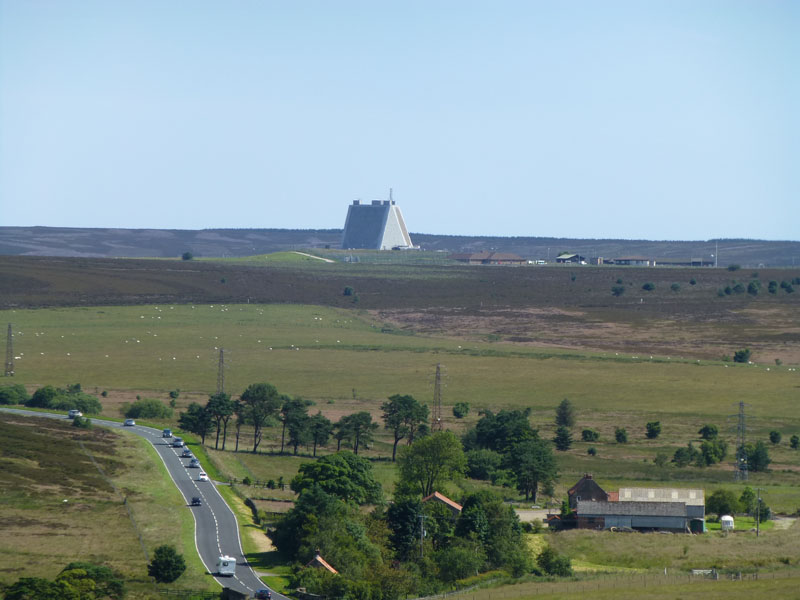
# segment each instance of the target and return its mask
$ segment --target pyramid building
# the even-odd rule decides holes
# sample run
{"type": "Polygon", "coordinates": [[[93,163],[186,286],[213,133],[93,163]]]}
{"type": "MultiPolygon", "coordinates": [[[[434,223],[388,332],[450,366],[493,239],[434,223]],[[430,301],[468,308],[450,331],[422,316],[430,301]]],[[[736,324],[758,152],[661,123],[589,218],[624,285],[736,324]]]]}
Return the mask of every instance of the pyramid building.
{"type": "Polygon", "coordinates": [[[383,201],[379,200],[373,201],[369,204],[356,200],[349,206],[342,241],[342,249],[371,249],[384,250],[413,248],[401,211],[392,199],[391,190],[389,200],[383,201]]]}

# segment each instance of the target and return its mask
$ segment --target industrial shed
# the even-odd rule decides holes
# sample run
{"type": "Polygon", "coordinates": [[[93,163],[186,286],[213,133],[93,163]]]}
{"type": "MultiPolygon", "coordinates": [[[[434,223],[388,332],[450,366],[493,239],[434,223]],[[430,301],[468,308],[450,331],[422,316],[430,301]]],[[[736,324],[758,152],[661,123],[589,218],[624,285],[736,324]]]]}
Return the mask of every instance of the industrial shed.
{"type": "Polygon", "coordinates": [[[624,502],[578,501],[577,518],[579,528],[600,529],[622,528],[644,531],[655,530],[681,532],[702,531],[702,526],[698,529],[697,523],[692,526],[693,518],[688,515],[686,504],[681,502],[642,502],[628,501],[624,502]]]}

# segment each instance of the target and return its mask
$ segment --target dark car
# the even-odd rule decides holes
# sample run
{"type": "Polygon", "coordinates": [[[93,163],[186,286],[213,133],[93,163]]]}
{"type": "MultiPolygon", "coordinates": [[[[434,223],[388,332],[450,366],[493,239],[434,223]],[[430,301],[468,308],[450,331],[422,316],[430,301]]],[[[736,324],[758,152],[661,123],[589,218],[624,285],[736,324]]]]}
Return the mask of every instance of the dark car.
{"type": "Polygon", "coordinates": [[[184,458],[192,458],[193,455],[192,454],[191,450],[185,447],[181,454],[181,457],[184,458]]]}
{"type": "Polygon", "coordinates": [[[200,506],[202,505],[202,501],[200,497],[196,496],[193,496],[191,502],[191,506],[200,506]]]}
{"type": "Polygon", "coordinates": [[[271,590],[264,588],[258,589],[255,593],[254,598],[258,600],[271,600],[271,590]]]}

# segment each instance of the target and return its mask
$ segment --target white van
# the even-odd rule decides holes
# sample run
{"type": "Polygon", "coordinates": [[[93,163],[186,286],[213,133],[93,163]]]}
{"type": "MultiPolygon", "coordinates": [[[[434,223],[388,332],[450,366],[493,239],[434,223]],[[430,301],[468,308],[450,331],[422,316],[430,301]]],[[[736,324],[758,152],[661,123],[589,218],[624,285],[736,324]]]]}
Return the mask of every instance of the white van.
{"type": "Polygon", "coordinates": [[[222,576],[235,576],[236,559],[233,557],[223,555],[218,558],[217,565],[217,575],[222,576]]]}

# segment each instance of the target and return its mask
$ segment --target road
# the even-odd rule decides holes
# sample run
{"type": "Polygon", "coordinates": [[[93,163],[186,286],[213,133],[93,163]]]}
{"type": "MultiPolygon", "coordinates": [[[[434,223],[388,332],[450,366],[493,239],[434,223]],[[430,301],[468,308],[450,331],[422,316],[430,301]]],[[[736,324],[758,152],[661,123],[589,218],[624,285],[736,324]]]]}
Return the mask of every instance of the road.
{"type": "MultiPolygon", "coordinates": [[[[93,425],[118,429],[141,436],[153,445],[173,481],[183,496],[188,510],[192,511],[195,521],[195,544],[199,555],[207,570],[221,586],[231,588],[251,596],[260,588],[269,588],[259,578],[247,562],[242,551],[238,525],[235,515],[218,491],[214,481],[197,481],[198,475],[205,468],[187,468],[190,458],[180,458],[183,448],[173,448],[172,438],[164,439],[161,430],[143,426],[125,426],[121,423],[92,418],[93,425]],[[237,563],[235,576],[223,577],[216,574],[217,559],[222,555],[234,557],[237,563]],[[190,506],[192,498],[198,496],[202,499],[202,506],[190,506]]],[[[65,415],[6,408],[2,407],[4,411],[30,416],[66,419],[65,415]]],[[[272,592],[273,600],[288,600],[285,596],[272,592]]]]}

